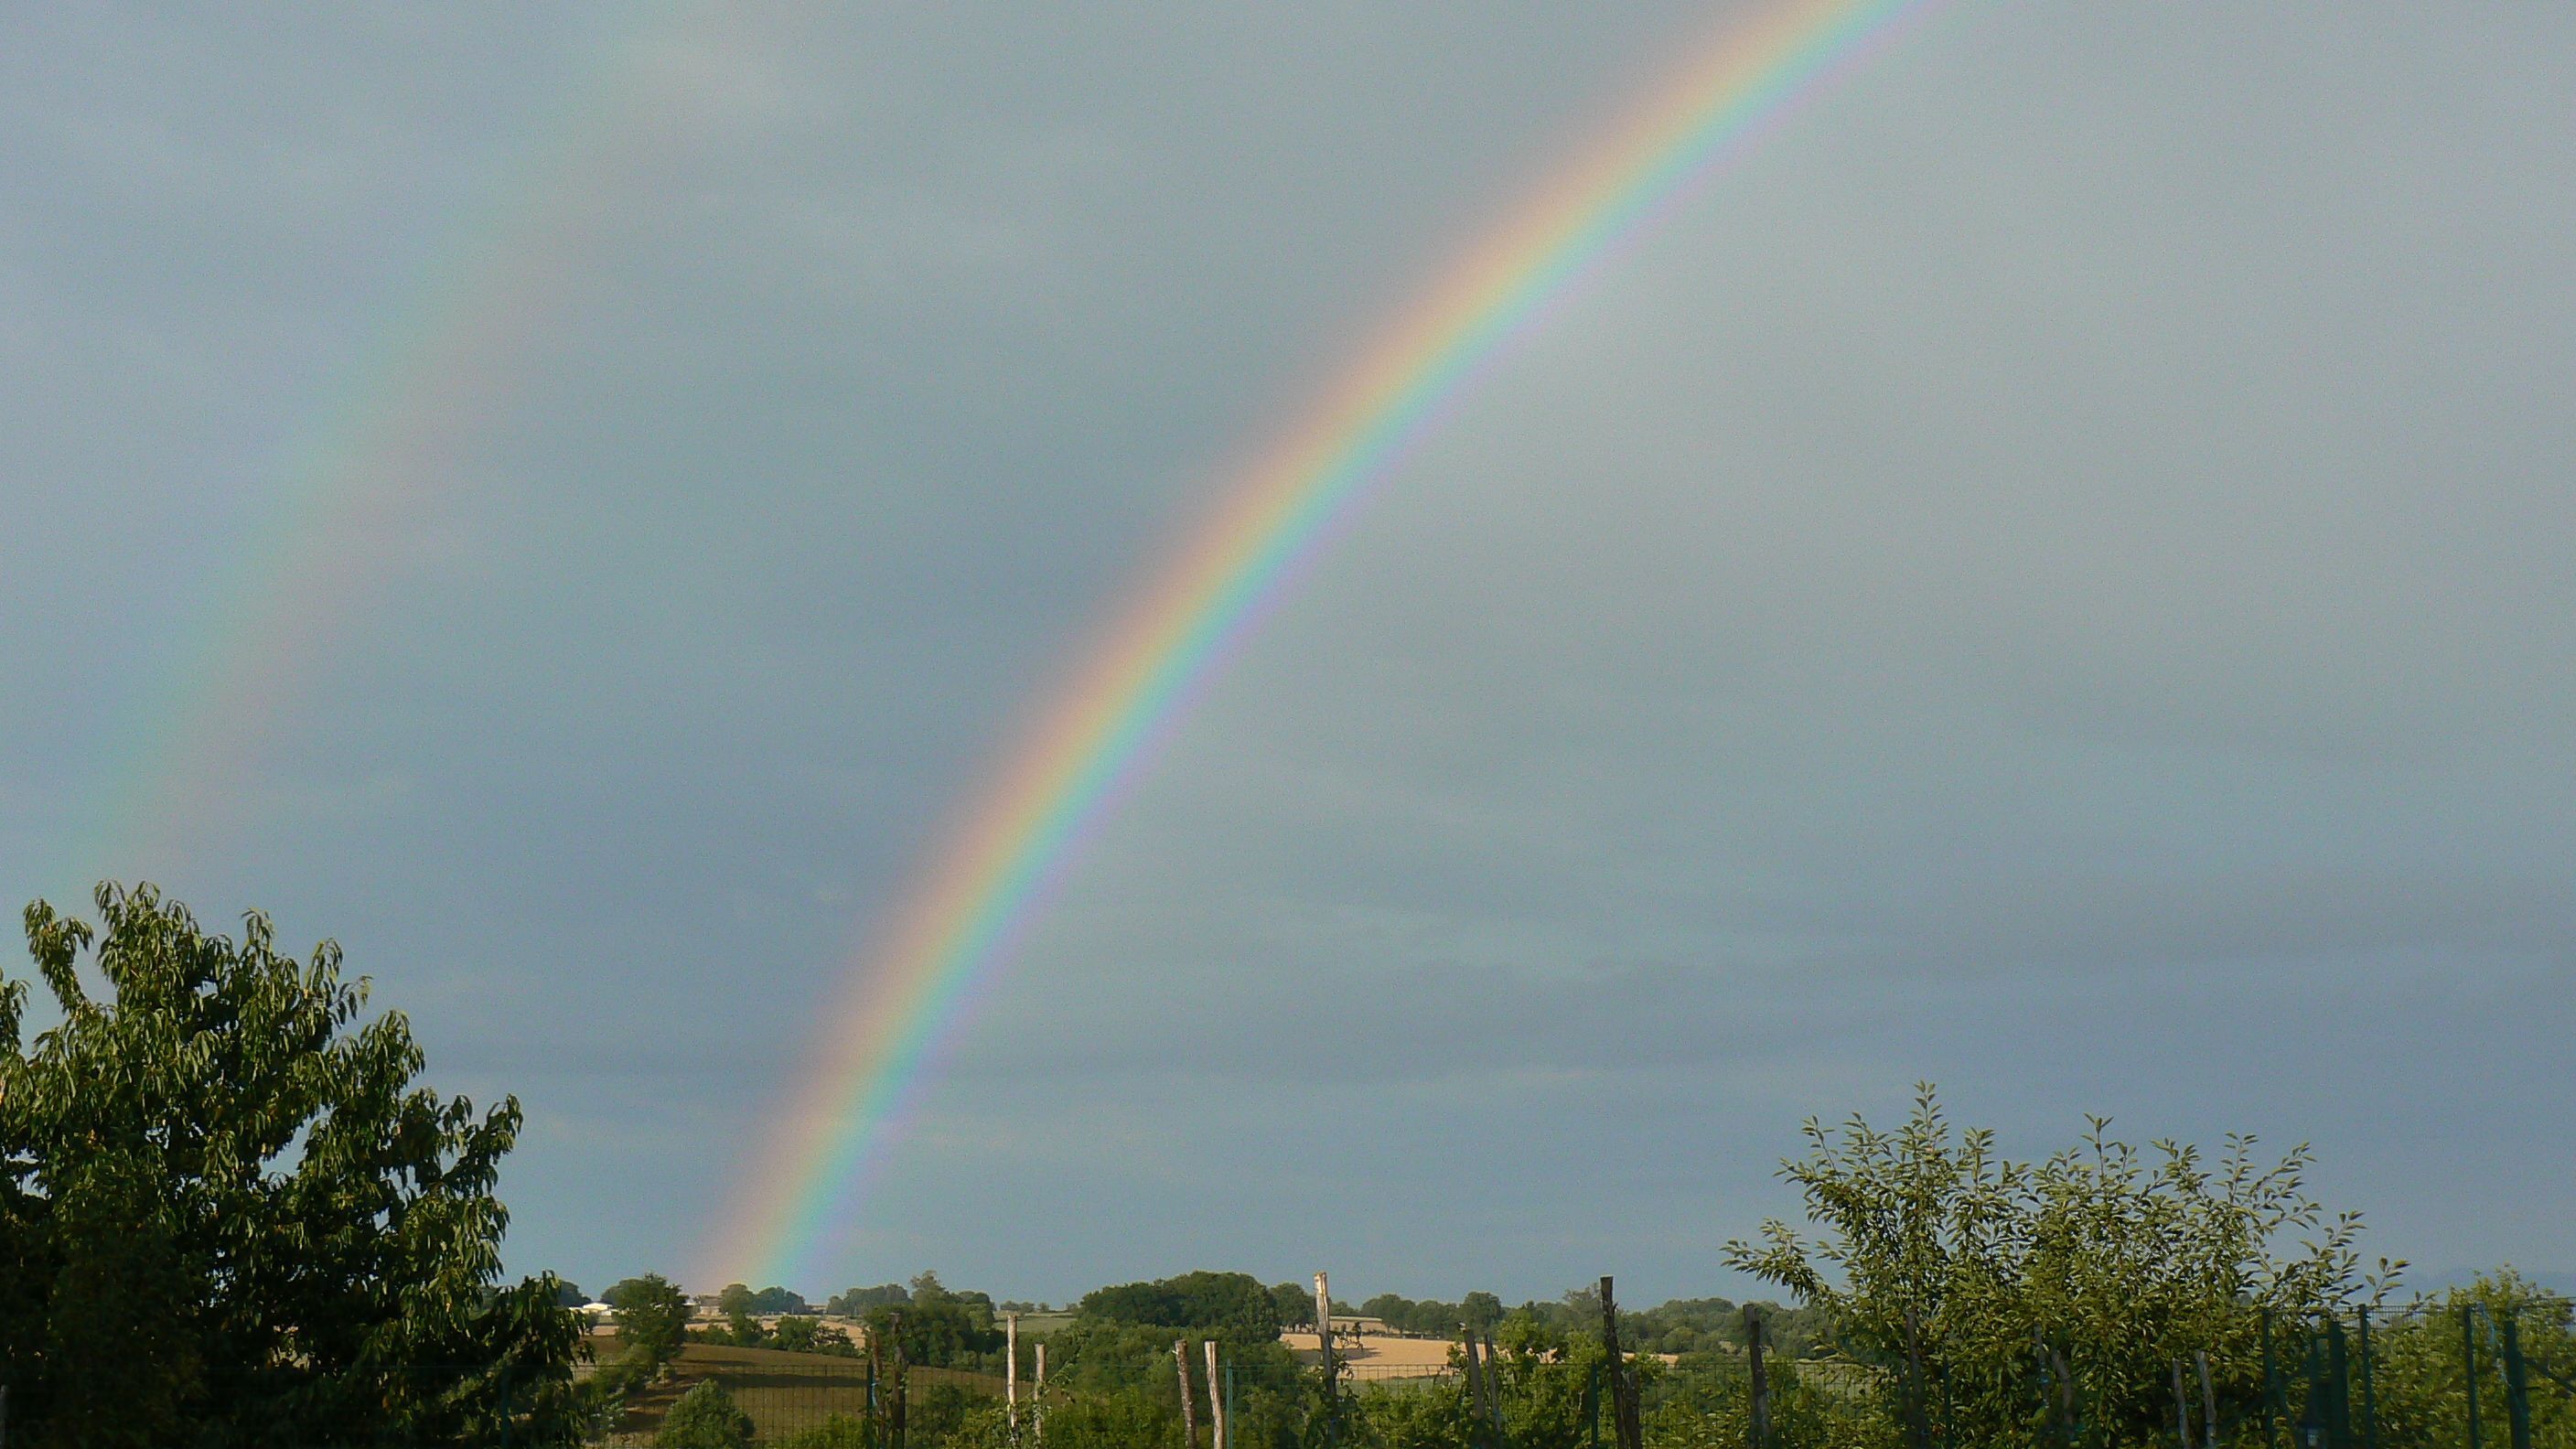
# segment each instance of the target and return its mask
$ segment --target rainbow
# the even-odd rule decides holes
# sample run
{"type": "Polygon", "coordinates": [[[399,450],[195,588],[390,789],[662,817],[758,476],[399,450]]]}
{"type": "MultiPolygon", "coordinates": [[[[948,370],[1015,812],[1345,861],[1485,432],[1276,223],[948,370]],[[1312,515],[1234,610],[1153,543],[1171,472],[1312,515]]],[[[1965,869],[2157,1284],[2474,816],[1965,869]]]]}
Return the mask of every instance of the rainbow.
{"type": "Polygon", "coordinates": [[[246,498],[240,548],[208,577],[208,602],[182,627],[169,676],[139,698],[105,755],[118,763],[66,854],[79,882],[120,875],[137,859],[177,865],[235,827],[279,718],[309,693],[317,663],[368,614],[364,606],[404,564],[398,542],[423,532],[423,519],[454,486],[460,457],[522,380],[539,339],[561,311],[603,224],[639,190],[657,116],[669,106],[648,65],[655,46],[683,43],[704,7],[691,0],[640,0],[621,15],[621,31],[576,60],[576,73],[504,179],[424,254],[425,267],[306,425],[294,433],[269,486],[246,498]]]}
{"type": "Polygon", "coordinates": [[[1219,509],[1125,613],[962,825],[883,939],[851,972],[848,1003],[822,1017],[834,1027],[710,1255],[708,1281],[797,1282],[822,1267],[816,1252],[857,1195],[859,1177],[882,1151],[913,1085],[975,991],[1023,936],[1074,856],[1247,635],[1362,500],[1455,405],[1502,354],[1722,168],[1927,10],[1930,0],[1791,0],[1725,32],[1602,144],[1461,261],[1337,380],[1299,426],[1246,470],[1219,509]]]}

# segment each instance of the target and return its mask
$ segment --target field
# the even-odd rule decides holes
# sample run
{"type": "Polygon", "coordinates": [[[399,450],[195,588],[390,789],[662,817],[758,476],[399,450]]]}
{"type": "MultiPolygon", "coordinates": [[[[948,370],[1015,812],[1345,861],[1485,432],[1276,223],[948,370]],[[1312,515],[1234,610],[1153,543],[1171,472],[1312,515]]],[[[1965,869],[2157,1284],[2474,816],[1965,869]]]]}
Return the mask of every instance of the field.
{"type": "MultiPolygon", "coordinates": [[[[1373,1380],[1434,1377],[1448,1373],[1452,1344],[1449,1340],[1398,1336],[1362,1335],[1356,1339],[1336,1338],[1335,1354],[1354,1380],[1373,1380]]],[[[1320,1362],[1314,1332],[1290,1330],[1281,1339],[1306,1365],[1320,1362]]]]}
{"type": "MultiPolygon", "coordinates": [[[[671,1405],[704,1380],[718,1380],[752,1419],[760,1442],[816,1427],[835,1414],[856,1418],[865,1412],[868,1367],[862,1359],[690,1343],[681,1350],[667,1377],[634,1397],[606,1440],[611,1445],[647,1445],[671,1405]]],[[[951,1385],[982,1396],[1001,1397],[1004,1387],[1001,1377],[917,1366],[907,1372],[913,1402],[935,1386],[951,1385]]],[[[614,1339],[593,1338],[593,1347],[603,1361],[614,1355],[614,1339]]]]}

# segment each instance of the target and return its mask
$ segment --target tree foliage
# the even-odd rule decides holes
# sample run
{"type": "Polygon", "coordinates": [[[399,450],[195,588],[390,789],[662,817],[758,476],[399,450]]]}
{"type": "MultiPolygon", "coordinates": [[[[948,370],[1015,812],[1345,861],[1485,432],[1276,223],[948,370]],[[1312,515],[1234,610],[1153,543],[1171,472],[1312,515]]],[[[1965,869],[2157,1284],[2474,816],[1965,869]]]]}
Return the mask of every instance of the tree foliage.
{"type": "Polygon", "coordinates": [[[749,1449],[756,1428],[753,1419],[741,1409],[721,1383],[709,1379],[694,1386],[673,1405],[664,1418],[654,1441],[656,1449],[749,1449]]]}
{"type": "Polygon", "coordinates": [[[1273,1342],[1280,1334],[1277,1305],[1270,1291],[1248,1274],[1196,1271],[1170,1278],[1101,1288],[1085,1296],[1076,1307],[1077,1318],[1103,1324],[1199,1331],[1203,1335],[1246,1344],[1273,1342]]]}
{"type": "Polygon", "coordinates": [[[916,1276],[903,1303],[881,1303],[866,1310],[863,1316],[869,1342],[890,1346],[900,1345],[906,1362],[915,1365],[988,1370],[1003,1347],[1004,1333],[995,1323],[990,1298],[981,1292],[959,1293],[946,1289],[932,1272],[916,1276]]]}
{"type": "Polygon", "coordinates": [[[718,1310],[729,1317],[744,1315],[760,1316],[808,1313],[811,1307],[800,1293],[775,1285],[756,1290],[738,1282],[727,1285],[718,1295],[718,1310]]]}
{"type": "Polygon", "coordinates": [[[825,1311],[832,1316],[854,1318],[862,1317],[870,1308],[888,1305],[900,1305],[909,1301],[910,1294],[903,1284],[888,1283],[872,1287],[854,1287],[832,1296],[826,1302],[825,1311]]]}
{"type": "Polygon", "coordinates": [[[96,892],[103,930],[37,902],[24,913],[29,950],[62,1020],[23,1041],[27,984],[0,979],[0,1371],[10,1385],[10,1431],[29,1442],[100,1445],[350,1442],[394,1432],[451,1443],[536,1442],[573,1431],[570,1370],[580,1335],[550,1276],[502,1286],[498,1247],[508,1216],[492,1189],[521,1122],[515,1099],[485,1112],[415,1085],[425,1059],[399,1012],[362,1020],[368,983],[342,979],[340,951],[326,940],[302,962],[278,952],[268,918],[248,913],[240,941],[209,933],[151,886],[96,892]],[[93,997],[84,970],[106,985],[93,997]]]}
{"type": "Polygon", "coordinates": [[[693,1307],[688,1297],[674,1284],[655,1272],[614,1284],[604,1299],[616,1313],[621,1388],[653,1379],[672,1360],[684,1342],[693,1307]]]}
{"type": "Polygon", "coordinates": [[[2193,1148],[2158,1141],[2146,1153],[2111,1138],[2098,1117],[2078,1146],[2033,1164],[2001,1157],[1989,1131],[1954,1132],[1926,1086],[1909,1121],[1888,1133],[1855,1116],[1837,1132],[1808,1121],[1809,1154],[1783,1165],[1822,1235],[1812,1243],[1782,1222],[1765,1223],[1761,1242],[1727,1244],[1729,1264],[1779,1284],[1827,1314],[1839,1349],[1869,1373],[1890,1432],[1921,1420],[1944,1443],[2026,1438],[2049,1414],[2071,1416],[2102,1442],[2144,1442],[2170,1425],[2172,1365],[2207,1352],[2223,1403],[2241,1420],[2262,1391],[2260,1334],[2264,1313],[2289,1323],[2383,1294],[2398,1264],[2365,1277],[2356,1247],[2359,1214],[2329,1215],[2305,1193],[2306,1147],[2259,1165],[2251,1137],[2233,1137],[2214,1167],[2193,1148]]]}
{"type": "Polygon", "coordinates": [[[1282,1330],[1314,1327],[1314,1299],[1310,1290],[1296,1283],[1289,1282],[1275,1285],[1269,1290],[1271,1295],[1277,1320],[1282,1330]]]}
{"type": "Polygon", "coordinates": [[[1431,1337],[1453,1337],[1464,1324],[1482,1333],[1502,1321],[1506,1311],[1497,1294],[1475,1290],[1456,1303],[1434,1300],[1413,1301],[1395,1293],[1379,1294],[1360,1303],[1359,1314],[1380,1319],[1397,1332],[1431,1337]]]}
{"type": "Polygon", "coordinates": [[[2475,1344],[2477,1381],[2486,1443],[2507,1443],[2511,1404],[2503,1326],[2513,1324],[2516,1350],[2523,1358],[2530,1437],[2535,1449],[2576,1449],[2576,1302],[2544,1291],[2508,1267],[2416,1305],[2377,1326],[2372,1349],[2372,1391],[2380,1444],[2391,1449],[2419,1449],[2466,1443],[2469,1347],[2475,1344]]]}

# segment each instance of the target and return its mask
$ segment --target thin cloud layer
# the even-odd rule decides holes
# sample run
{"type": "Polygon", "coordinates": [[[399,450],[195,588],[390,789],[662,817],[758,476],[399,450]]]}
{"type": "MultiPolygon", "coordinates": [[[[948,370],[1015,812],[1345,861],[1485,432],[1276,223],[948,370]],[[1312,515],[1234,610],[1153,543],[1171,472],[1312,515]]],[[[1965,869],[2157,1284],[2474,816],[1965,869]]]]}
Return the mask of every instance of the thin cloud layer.
{"type": "MultiPolygon", "coordinates": [[[[1890,1114],[1922,1077],[2033,1152],[2104,1110],[2137,1134],[2317,1141],[2331,1195],[2374,1212],[2380,1250],[2428,1261],[2576,1264],[2576,1237],[2536,1208],[2574,1190],[2544,1109],[2571,1064],[2571,605],[2565,338],[2576,333],[2565,18],[2531,11],[2196,17],[2141,8],[1942,17],[1769,142],[1512,355],[1231,667],[954,1037],[836,1251],[847,1283],[921,1269],[1028,1298],[1205,1264],[1422,1293],[1546,1294],[1606,1270],[1653,1294],[1729,1289],[1713,1245],[1791,1203],[1770,1172],[1803,1115],[1890,1114]]],[[[82,839],[163,722],[179,742],[226,583],[297,530],[294,460],[426,326],[485,326],[506,381],[440,422],[439,472],[398,510],[337,531],[365,586],[280,687],[219,826],[104,844],[114,874],[159,879],[210,917],[260,903],[291,938],[331,933],[417,1023],[443,1086],[527,1100],[510,1254],[588,1283],[692,1262],[864,942],[1097,626],[1337,361],[1709,23],[1680,5],[1578,16],[1446,6],[1229,12],[1138,4],[1055,18],[991,11],[451,17],[250,26],[30,13],[0,36],[0,113],[28,143],[0,162],[0,454],[12,519],[1,587],[0,861],[21,896],[81,897],[82,839]],[[546,237],[560,259],[516,319],[422,303],[466,251],[546,237]]]]}

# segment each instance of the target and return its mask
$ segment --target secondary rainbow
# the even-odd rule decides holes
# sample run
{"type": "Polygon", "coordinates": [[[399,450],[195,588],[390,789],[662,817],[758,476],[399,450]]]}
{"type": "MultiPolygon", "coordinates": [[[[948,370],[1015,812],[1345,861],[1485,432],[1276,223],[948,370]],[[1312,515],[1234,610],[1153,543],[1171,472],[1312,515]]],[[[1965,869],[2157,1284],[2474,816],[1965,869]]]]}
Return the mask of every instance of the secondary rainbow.
{"type": "Polygon", "coordinates": [[[913,1085],[977,986],[1006,958],[1093,829],[1247,634],[1361,501],[1518,338],[1734,157],[1927,10],[1930,0],[1797,0],[1732,25],[1601,144],[1462,259],[1330,387],[1299,426],[1243,473],[1223,504],[1126,611],[993,786],[978,799],[891,927],[855,965],[846,1005],[825,1015],[827,1042],[704,1266],[711,1281],[808,1282],[824,1267],[816,1252],[849,1212],[913,1085]]]}
{"type": "Polygon", "coordinates": [[[650,64],[657,49],[688,44],[707,7],[695,0],[638,0],[584,57],[554,105],[524,128],[533,138],[499,185],[457,214],[413,281],[373,329],[370,345],[280,452],[277,473],[244,490],[238,551],[206,580],[206,603],[178,628],[169,674],[127,710],[89,827],[64,853],[74,881],[184,870],[240,825],[264,749],[310,692],[313,673],[334,644],[364,623],[386,577],[402,574],[404,544],[429,530],[424,514],[460,484],[458,462],[519,390],[532,355],[582,276],[600,224],[642,193],[656,126],[673,101],[650,64]]]}

